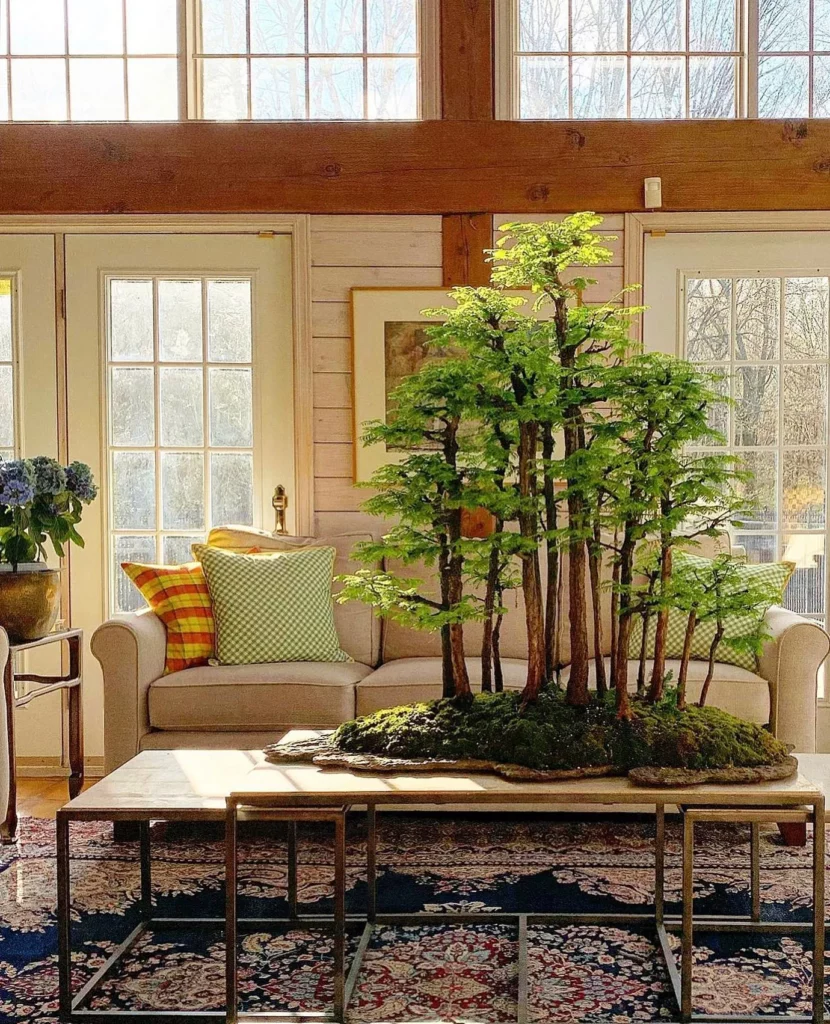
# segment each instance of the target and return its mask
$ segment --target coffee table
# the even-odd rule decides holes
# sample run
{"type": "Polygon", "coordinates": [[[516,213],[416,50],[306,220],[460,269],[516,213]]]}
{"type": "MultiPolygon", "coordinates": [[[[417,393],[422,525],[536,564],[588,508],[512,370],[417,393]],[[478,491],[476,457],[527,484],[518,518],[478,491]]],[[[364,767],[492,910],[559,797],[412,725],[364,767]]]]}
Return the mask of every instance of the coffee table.
{"type": "Polygon", "coordinates": [[[813,935],[812,1014],[803,1016],[738,1015],[733,1021],[824,1021],[824,845],[825,799],[821,786],[800,775],[792,779],[747,786],[725,785],[674,789],[642,788],[619,778],[590,779],[553,783],[514,783],[489,775],[429,775],[373,776],[341,771],[324,771],[312,765],[270,765],[258,751],[145,751],[65,806],[58,814],[57,826],[60,1013],[63,1020],[114,1022],[137,1016],[164,1024],[189,1018],[252,1021],[342,1020],[357,982],[361,959],[376,925],[482,920],[481,915],[386,914],[378,910],[375,892],[378,807],[428,806],[437,810],[457,804],[484,808],[505,804],[520,810],[586,803],[595,805],[646,804],[656,808],[655,903],[649,911],[626,914],[486,914],[487,922],[516,923],[519,936],[519,1024],[526,1022],[528,1009],[527,932],[533,925],[585,923],[652,927],[665,960],[681,1020],[721,1020],[692,1012],[692,958],[694,930],[813,935]],[[69,827],[77,821],[140,821],[141,858],[141,921],[77,995],[72,993],[69,827]],[[87,1005],[94,991],[147,929],[188,925],[225,927],[228,951],[226,985],[227,1011],[177,1012],[93,1011],[87,1005]],[[334,1008],[328,1014],[237,1013],[236,951],[239,931],[276,924],[333,928],[335,944],[334,1008]],[[149,822],[157,820],[226,821],[227,903],[225,920],[153,918],[149,822]],[[748,917],[697,916],[693,915],[693,866],[695,826],[701,821],[749,822],[751,829],[750,877],[753,909],[748,917]],[[775,922],[760,920],[758,839],[761,822],[813,822],[813,919],[809,922],[775,922]],[[289,823],[289,916],[282,918],[240,920],[236,910],[236,837],[239,820],[282,820],[289,823]],[[333,822],[335,829],[336,882],[333,918],[296,914],[296,825],[307,820],[333,822]],[[368,814],[369,832],[367,851],[368,900],[365,915],[345,915],[345,815],[357,809],[368,814]],[[679,806],[683,817],[683,913],[675,917],[664,913],[665,806],[679,806]],[[346,972],[345,933],[353,925],[361,932],[356,955],[346,972]],[[681,952],[679,969],[668,935],[680,932],[681,952]]]}

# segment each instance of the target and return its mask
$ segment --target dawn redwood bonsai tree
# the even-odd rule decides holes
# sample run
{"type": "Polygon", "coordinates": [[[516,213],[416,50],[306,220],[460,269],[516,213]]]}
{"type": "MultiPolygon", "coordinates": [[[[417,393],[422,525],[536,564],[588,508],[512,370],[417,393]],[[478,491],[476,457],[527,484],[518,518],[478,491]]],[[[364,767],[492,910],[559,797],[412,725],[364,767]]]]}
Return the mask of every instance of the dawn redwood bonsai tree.
{"type": "Polygon", "coordinates": [[[368,424],[363,441],[400,453],[399,460],[376,471],[371,482],[376,492],[365,509],[395,523],[381,542],[361,546],[365,559],[437,566],[439,596],[424,591],[419,580],[369,568],[345,578],[340,600],[359,598],[413,626],[442,633],[443,696],[469,702],[471,690],[464,654],[464,622],[481,620],[483,628],[482,689],[500,689],[499,633],[504,591],[520,582],[524,600],[529,668],[520,706],[528,708],[558,679],[561,588],[568,586],[570,656],[565,702],[575,708],[590,704],[589,675],[592,660],[600,699],[612,688],[618,718],[629,719],[628,670],[633,624],[642,618],[640,688],[642,698],[659,704],[664,691],[668,615],[677,602],[671,566],[674,548],[721,529],[735,516],[734,482],[739,478],[731,459],[712,450],[720,439],[709,426],[709,406],[721,400],[714,377],[679,359],[640,353],[629,340],[631,310],[617,304],[587,305],[582,296],[592,282],[583,269],[609,261],[611,254],[596,231],[601,218],[581,213],[558,222],[510,225],[491,255],[493,288],[455,288],[453,308],[425,311],[444,320],[427,330],[434,359],[398,387],[388,422],[368,424]],[[601,604],[609,590],[612,604],[611,669],[606,681],[601,604]],[[488,513],[494,526],[486,536],[465,536],[465,515],[478,510],[488,513]],[[653,667],[646,686],[649,618],[655,619],[653,667]],[[647,547],[653,553],[647,572],[638,571],[640,553],[647,547]],[[511,290],[532,289],[530,302],[511,290]]]}

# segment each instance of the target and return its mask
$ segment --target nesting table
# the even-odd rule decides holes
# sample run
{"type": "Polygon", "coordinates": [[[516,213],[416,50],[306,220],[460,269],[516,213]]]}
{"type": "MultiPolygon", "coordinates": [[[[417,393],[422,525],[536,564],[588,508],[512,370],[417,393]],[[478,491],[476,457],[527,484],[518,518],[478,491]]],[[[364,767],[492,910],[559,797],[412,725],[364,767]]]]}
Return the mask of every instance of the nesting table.
{"type": "Polygon", "coordinates": [[[484,808],[507,804],[519,811],[572,804],[654,806],[656,821],[654,906],[647,911],[617,914],[530,913],[486,914],[486,921],[518,926],[518,1024],[528,1020],[528,928],[535,925],[575,923],[652,928],[665,961],[681,1021],[723,1021],[694,1012],[692,1000],[692,957],[695,932],[751,932],[767,934],[801,934],[813,942],[812,1012],[806,1016],[737,1015],[732,1021],[788,1021],[817,1024],[824,1020],[824,965],[825,799],[822,787],[801,775],[780,782],[667,789],[635,787],[625,778],[584,779],[553,783],[510,782],[491,775],[369,775],[340,771],[324,771],[312,765],[270,765],[258,751],[145,751],[66,805],[57,815],[58,901],[60,1010],[63,1022],[113,1022],[148,1013],[88,1009],[91,996],[145,931],[158,927],[196,925],[226,930],[226,1011],[154,1012],[151,1020],[164,1024],[189,1018],[236,1021],[343,1021],[358,980],[361,961],[376,926],[481,921],[481,915],[440,913],[387,914],[378,907],[376,892],[378,808],[417,806],[441,811],[455,805],[484,808]],[[141,920],[88,983],[74,994],[71,977],[70,823],[86,821],[140,821],[141,920]],[[327,1013],[242,1013],[238,1011],[237,951],[239,932],[279,925],[332,928],[334,945],[334,999],[327,1013]],[[157,918],[153,915],[149,822],[156,820],[225,821],[227,911],[222,919],[157,918]],[[751,847],[747,866],[751,883],[751,912],[746,917],[694,915],[693,898],[695,826],[708,821],[746,822],[750,825],[751,847]],[[781,922],[761,920],[759,838],[761,823],[812,823],[812,921],[781,922]],[[240,821],[275,820],[288,823],[288,914],[282,918],[244,919],[237,914],[237,832],[240,821]],[[309,821],[330,823],[334,830],[335,887],[333,916],[298,913],[296,873],[296,829],[309,821]],[[368,814],[367,901],[364,913],[346,915],[346,817],[351,811],[368,814]],[[682,914],[667,916],[664,905],[666,806],[679,806],[683,822],[682,914]],[[358,944],[350,965],[346,964],[346,933],[355,930],[358,944]],[[674,932],[680,935],[679,965],[669,937],[674,932]]]}

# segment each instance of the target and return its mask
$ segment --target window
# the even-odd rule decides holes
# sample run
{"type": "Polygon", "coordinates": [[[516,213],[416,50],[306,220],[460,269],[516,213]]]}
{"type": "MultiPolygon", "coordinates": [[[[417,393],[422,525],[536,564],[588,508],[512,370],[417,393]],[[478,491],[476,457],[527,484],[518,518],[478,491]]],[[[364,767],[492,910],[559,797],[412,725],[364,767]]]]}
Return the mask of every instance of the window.
{"type": "Polygon", "coordinates": [[[581,118],[706,118],[827,116],[830,111],[830,3],[826,0],[509,0],[498,43],[508,54],[509,71],[499,83],[500,116],[534,119],[581,118]]]}
{"type": "Polygon", "coordinates": [[[0,118],[33,121],[171,120],[179,117],[178,0],[0,0],[0,118]]]}
{"type": "Polygon", "coordinates": [[[13,304],[14,282],[10,277],[0,278],[0,460],[14,459],[18,443],[16,424],[16,393],[15,350],[13,328],[13,304]]]}
{"type": "Polygon", "coordinates": [[[419,117],[419,21],[417,0],[201,0],[196,56],[203,117],[215,119],[411,119],[419,117]]]}
{"type": "Polygon", "coordinates": [[[750,562],[768,562],[782,557],[795,563],[796,569],[785,596],[786,606],[825,625],[827,604],[826,597],[828,398],[830,279],[825,276],[768,275],[749,277],[687,277],[685,283],[685,355],[692,360],[722,373],[735,407],[718,409],[716,426],[727,437],[729,449],[741,456],[755,477],[749,497],[757,510],[734,539],[746,548],[750,562]]]}
{"type": "Polygon", "coordinates": [[[108,430],[112,612],[123,612],[143,606],[143,600],[118,567],[125,560],[174,564],[191,560],[191,544],[202,540],[213,523],[253,524],[252,280],[204,277],[180,278],[139,277],[108,281],[108,430]]]}

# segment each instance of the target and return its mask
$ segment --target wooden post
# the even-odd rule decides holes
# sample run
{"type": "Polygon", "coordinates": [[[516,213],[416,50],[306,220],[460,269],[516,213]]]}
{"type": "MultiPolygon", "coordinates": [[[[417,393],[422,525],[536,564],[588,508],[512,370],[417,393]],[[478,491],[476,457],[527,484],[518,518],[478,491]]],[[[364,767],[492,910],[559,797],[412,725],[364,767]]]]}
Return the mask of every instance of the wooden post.
{"type": "Polygon", "coordinates": [[[448,288],[461,285],[484,286],[489,285],[491,266],[485,261],[484,250],[492,247],[492,215],[483,213],[444,215],[442,219],[443,247],[443,285],[448,288]]]}
{"type": "Polygon", "coordinates": [[[440,0],[442,115],[443,119],[464,120],[488,120],[494,117],[494,104],[493,0],[440,0]]]}

